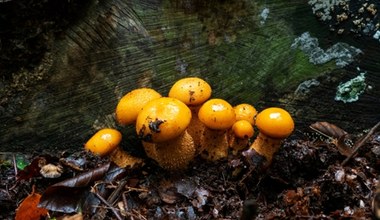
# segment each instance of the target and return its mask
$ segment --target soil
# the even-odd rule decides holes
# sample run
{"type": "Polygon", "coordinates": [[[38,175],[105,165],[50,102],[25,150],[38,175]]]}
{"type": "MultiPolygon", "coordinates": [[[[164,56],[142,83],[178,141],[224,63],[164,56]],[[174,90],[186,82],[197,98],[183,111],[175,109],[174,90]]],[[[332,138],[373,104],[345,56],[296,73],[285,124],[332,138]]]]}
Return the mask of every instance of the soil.
{"type": "Polygon", "coordinates": [[[363,219],[373,219],[372,206],[376,209],[376,204],[372,205],[372,198],[379,195],[376,191],[380,167],[380,132],[373,129],[352,139],[356,146],[361,145],[357,153],[347,162],[343,162],[347,158],[342,150],[342,143],[323,138],[310,131],[297,131],[285,141],[267,170],[252,166],[240,152],[236,155],[230,154],[228,158],[213,162],[196,157],[187,170],[180,172],[170,172],[162,169],[154,162],[145,157],[145,165],[132,169],[128,168],[122,169],[112,164],[99,175],[95,169],[110,164],[107,158],[100,158],[84,151],[79,151],[69,155],[63,152],[57,155],[29,155],[32,162],[44,158],[45,163],[59,164],[63,171],[59,178],[46,178],[31,168],[36,167],[33,162],[23,171],[18,170],[12,163],[1,162],[0,187],[1,219],[12,219],[20,202],[31,192],[33,184],[37,192],[42,194],[45,206],[49,209],[51,218],[76,214],[74,201],[63,201],[63,195],[76,196],[64,187],[57,188],[51,194],[51,185],[63,182],[84,173],[91,173],[92,179],[80,187],[83,192],[78,199],[85,202],[80,206],[85,219],[119,219],[111,208],[115,209],[120,219],[290,219],[340,219],[344,218],[363,219]],[[93,195],[100,195],[109,202],[102,202],[93,195]],[[51,210],[61,210],[66,208],[71,214],[51,210]],[[94,203],[97,204],[95,208],[91,208],[94,203]],[[60,202],[55,201],[57,195],[60,202]]]}

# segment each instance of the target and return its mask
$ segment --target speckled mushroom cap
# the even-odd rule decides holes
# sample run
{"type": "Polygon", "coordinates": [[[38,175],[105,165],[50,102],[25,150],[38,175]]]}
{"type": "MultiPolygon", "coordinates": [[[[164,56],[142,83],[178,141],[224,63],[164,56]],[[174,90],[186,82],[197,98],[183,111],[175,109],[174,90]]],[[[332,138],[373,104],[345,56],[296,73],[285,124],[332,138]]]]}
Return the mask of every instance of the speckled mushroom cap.
{"type": "Polygon", "coordinates": [[[160,97],[162,98],[155,99],[147,103],[140,112],[137,117],[136,124],[136,131],[138,135],[143,141],[150,142],[164,142],[175,138],[179,136],[188,126],[190,122],[191,118],[191,109],[178,99],[166,97],[160,97]]]}
{"type": "Polygon", "coordinates": [[[116,108],[116,119],[120,125],[128,125],[133,123],[136,121],[138,113],[140,112],[145,104],[154,99],[160,98],[161,96],[158,92],[150,88],[138,88],[140,89],[136,89],[129,92],[121,98],[116,108]]]}
{"type": "Polygon", "coordinates": [[[234,108],[236,116],[236,120],[245,120],[251,123],[252,126],[254,126],[255,122],[255,117],[257,114],[257,110],[251,104],[245,103],[244,103],[234,106],[234,108]]]}
{"type": "Polygon", "coordinates": [[[211,129],[220,130],[227,129],[231,127],[233,125],[236,120],[235,112],[232,106],[226,101],[222,99],[210,99],[203,104],[199,110],[198,115],[199,120],[207,127],[211,129]]]}
{"type": "Polygon", "coordinates": [[[186,77],[188,78],[183,78],[177,81],[171,88],[168,95],[170,97],[176,98],[183,102],[187,105],[192,106],[200,105],[210,98],[212,91],[211,87],[207,82],[200,78],[194,77],[186,77]]]}
{"type": "Polygon", "coordinates": [[[273,107],[265,109],[258,114],[256,118],[256,125],[260,132],[269,137],[278,139],[282,139],[287,137],[293,132],[294,128],[294,122],[290,114],[285,110],[281,108],[273,107]]]}

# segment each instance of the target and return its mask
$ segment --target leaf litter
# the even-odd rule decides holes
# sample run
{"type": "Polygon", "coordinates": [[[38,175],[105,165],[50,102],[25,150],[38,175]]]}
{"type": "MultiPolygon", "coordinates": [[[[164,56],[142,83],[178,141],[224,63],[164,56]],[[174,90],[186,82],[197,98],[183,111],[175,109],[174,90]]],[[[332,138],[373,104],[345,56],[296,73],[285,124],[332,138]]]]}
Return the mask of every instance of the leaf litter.
{"type": "Polygon", "coordinates": [[[8,215],[0,214],[1,219],[15,219],[17,205],[28,196],[34,185],[42,195],[37,208],[46,209],[50,216],[63,219],[228,219],[263,219],[296,218],[332,219],[341,218],[370,219],[379,218],[380,196],[379,184],[380,156],[379,152],[380,140],[379,123],[362,135],[355,136],[328,122],[316,122],[310,126],[311,132],[324,136],[324,138],[307,135],[295,134],[286,140],[274,159],[270,168],[263,172],[251,171],[251,165],[244,160],[244,156],[237,154],[213,163],[197,158],[191,163],[188,170],[180,172],[169,172],[159,168],[155,162],[146,158],[146,164],[137,169],[121,168],[109,161],[92,155],[86,152],[78,152],[72,155],[36,155],[24,170],[19,170],[16,179],[14,167],[7,165],[1,166],[0,200],[1,213],[11,213],[8,215]],[[45,164],[51,164],[62,166],[62,173],[60,177],[46,178],[39,172],[45,164]]]}

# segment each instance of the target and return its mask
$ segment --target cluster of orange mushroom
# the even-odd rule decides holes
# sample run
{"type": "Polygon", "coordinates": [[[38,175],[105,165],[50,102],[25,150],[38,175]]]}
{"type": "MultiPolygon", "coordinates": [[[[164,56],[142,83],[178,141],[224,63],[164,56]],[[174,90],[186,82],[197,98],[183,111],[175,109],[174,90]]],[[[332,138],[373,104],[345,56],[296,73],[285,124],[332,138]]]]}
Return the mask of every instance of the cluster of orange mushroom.
{"type": "MultiPolygon", "coordinates": [[[[125,126],[135,125],[136,134],[141,141],[147,156],[155,161],[163,168],[169,170],[176,170],[185,169],[194,158],[199,155],[206,160],[217,160],[227,157],[230,152],[234,154],[248,148],[243,154],[260,156],[270,163],[274,154],[278,149],[283,139],[289,136],[294,128],[294,122],[289,113],[283,109],[274,107],[265,109],[257,114],[256,110],[252,105],[245,103],[233,106],[223,99],[217,98],[211,98],[212,92],[211,86],[201,78],[195,77],[188,77],[179,80],[173,84],[167,96],[163,96],[153,89],[149,88],[140,88],[131,91],[121,98],[116,108],[116,119],[119,124],[125,126]],[[250,141],[254,135],[254,125],[260,130],[252,145],[250,141]]],[[[111,128],[106,128],[97,132],[85,145],[86,149],[101,156],[109,155],[113,157],[119,157],[128,158],[117,165],[124,166],[133,166],[143,161],[139,158],[135,158],[125,153],[118,147],[122,138],[120,132],[111,128]]]]}

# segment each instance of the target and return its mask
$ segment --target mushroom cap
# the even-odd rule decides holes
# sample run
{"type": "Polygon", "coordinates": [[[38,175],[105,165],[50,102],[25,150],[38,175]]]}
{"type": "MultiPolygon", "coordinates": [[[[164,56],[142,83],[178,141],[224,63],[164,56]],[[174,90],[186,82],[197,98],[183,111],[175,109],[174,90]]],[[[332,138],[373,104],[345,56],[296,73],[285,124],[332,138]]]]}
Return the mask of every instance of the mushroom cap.
{"type": "Polygon", "coordinates": [[[116,119],[120,125],[128,125],[133,123],[136,121],[138,113],[139,113],[145,104],[154,99],[160,98],[161,96],[158,92],[150,88],[138,88],[140,89],[136,89],[129,92],[121,98],[116,108],[116,119]]]}
{"type": "Polygon", "coordinates": [[[191,111],[184,103],[177,99],[173,98],[165,97],[160,97],[162,98],[155,99],[151,101],[146,104],[138,115],[136,122],[136,131],[139,136],[143,141],[152,142],[164,142],[172,139],[179,136],[188,126],[190,122],[192,116],[191,111]]]}
{"type": "Polygon", "coordinates": [[[199,120],[207,127],[211,129],[219,130],[223,130],[231,127],[236,120],[235,112],[232,106],[226,101],[222,99],[210,99],[203,104],[199,110],[198,115],[199,120]]]}
{"type": "Polygon", "coordinates": [[[252,126],[254,126],[255,122],[255,117],[257,114],[257,110],[252,105],[245,103],[241,103],[243,104],[236,105],[234,108],[236,116],[236,120],[245,120],[251,123],[252,126]]]}
{"type": "Polygon", "coordinates": [[[287,137],[293,132],[294,128],[294,122],[290,114],[285,110],[281,108],[275,107],[272,107],[265,109],[258,114],[256,118],[256,125],[260,132],[271,138],[282,139],[287,137]]]}
{"type": "Polygon", "coordinates": [[[95,133],[90,139],[86,142],[84,147],[91,152],[100,156],[104,156],[110,153],[115,149],[116,149],[121,141],[122,137],[122,134],[117,130],[109,128],[104,128],[95,133]]]}
{"type": "Polygon", "coordinates": [[[210,85],[207,82],[200,78],[194,77],[186,77],[188,78],[183,78],[177,81],[171,88],[168,95],[169,97],[176,98],[183,102],[187,105],[192,106],[200,105],[210,98],[212,90],[210,85]]]}
{"type": "Polygon", "coordinates": [[[238,120],[233,124],[232,129],[236,137],[243,139],[247,139],[252,137],[254,133],[254,129],[252,125],[249,121],[245,120],[238,120]]]}

